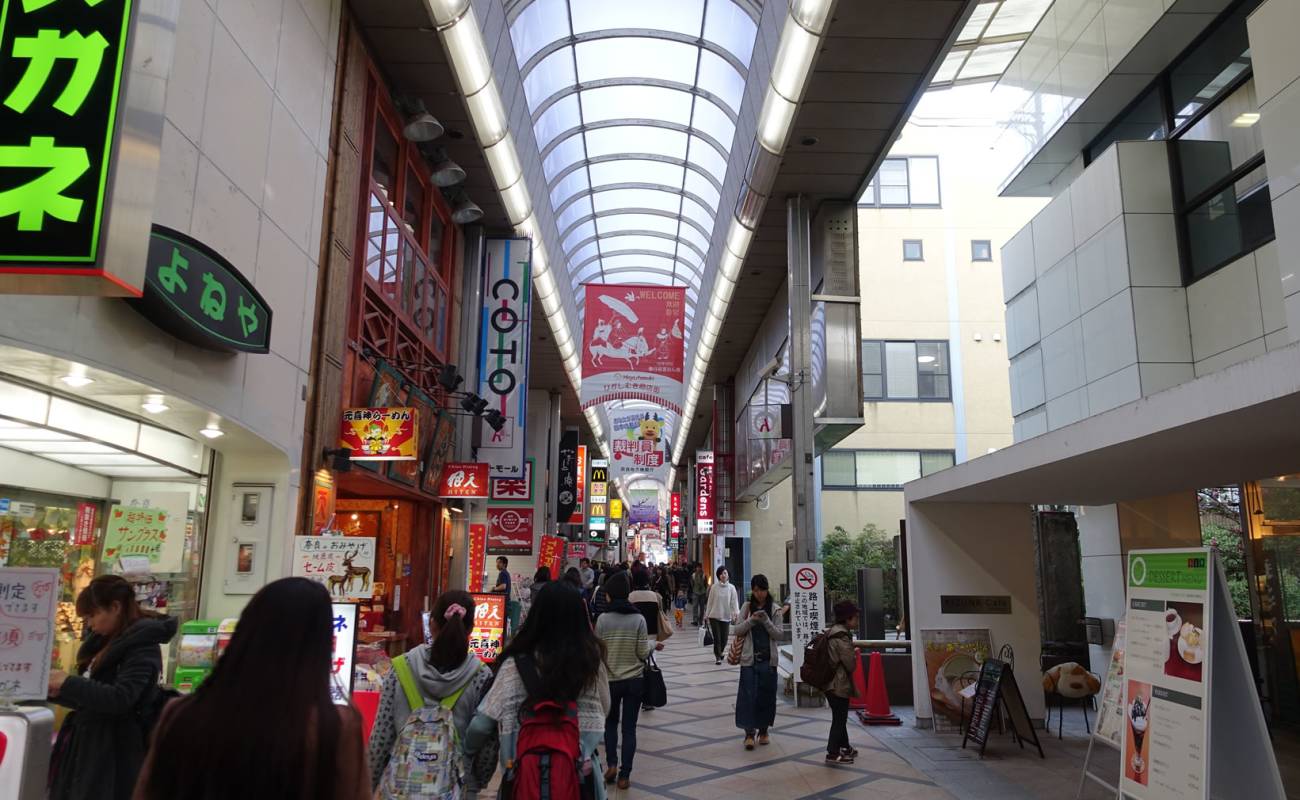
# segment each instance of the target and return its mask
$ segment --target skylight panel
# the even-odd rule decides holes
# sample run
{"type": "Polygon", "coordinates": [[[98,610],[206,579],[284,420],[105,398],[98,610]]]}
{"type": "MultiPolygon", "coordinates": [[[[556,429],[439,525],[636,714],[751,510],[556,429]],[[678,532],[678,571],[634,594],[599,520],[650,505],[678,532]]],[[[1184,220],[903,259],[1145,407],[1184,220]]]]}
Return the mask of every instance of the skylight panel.
{"type": "Polygon", "coordinates": [[[656,154],[685,160],[687,144],[687,135],[679,131],[644,125],[620,125],[592,130],[586,132],[588,156],[592,158],[618,153],[630,152],[656,154]]]}
{"type": "Polygon", "coordinates": [[[525,77],[523,82],[526,97],[530,110],[535,109],[546,99],[562,89],[574,85],[575,78],[572,48],[564,47],[549,55],[537,64],[525,77]]]}
{"type": "Polygon", "coordinates": [[[602,237],[601,244],[602,252],[609,253],[621,251],[640,250],[664,253],[667,257],[671,257],[675,251],[675,239],[644,235],[615,235],[607,237],[602,237]]]}
{"type": "Polygon", "coordinates": [[[733,66],[716,54],[706,50],[700,50],[700,57],[698,87],[717,96],[735,113],[739,113],[744,90],[744,78],[733,66]]]}
{"type": "Polygon", "coordinates": [[[704,38],[708,41],[716,44],[733,54],[745,67],[749,64],[756,33],[756,25],[750,16],[733,2],[715,0],[708,4],[704,26],[704,38]]]}
{"type": "Polygon", "coordinates": [[[699,35],[701,29],[704,0],[655,0],[651,2],[611,2],[607,0],[570,0],[569,6],[572,14],[574,33],[616,29],[652,29],[670,31],[694,37],[699,35]]]}
{"type": "Polygon", "coordinates": [[[564,239],[561,244],[566,254],[573,250],[578,244],[584,240],[595,236],[596,232],[595,226],[593,222],[587,222],[578,226],[569,233],[564,239]]]}
{"type": "Polygon", "coordinates": [[[551,200],[553,208],[561,208],[568,199],[588,188],[588,180],[585,170],[578,170],[568,174],[551,190],[551,200]]]}
{"type": "Polygon", "coordinates": [[[690,85],[694,84],[699,48],[693,45],[661,39],[630,37],[617,37],[579,43],[576,48],[579,80],[585,83],[601,80],[625,78],[648,78],[690,85]]]}
{"type": "Polygon", "coordinates": [[[703,98],[697,98],[694,109],[692,126],[713,138],[725,148],[731,148],[735,130],[734,122],[717,105],[703,98]]]}
{"type": "Polygon", "coordinates": [[[510,34],[519,65],[524,64],[548,44],[569,35],[568,12],[565,0],[533,0],[516,19],[511,27],[510,34]]]}
{"type": "Polygon", "coordinates": [[[582,134],[578,133],[560,141],[543,162],[543,169],[546,180],[550,182],[566,168],[584,159],[586,156],[582,134]]]}
{"type": "Polygon", "coordinates": [[[686,92],[662,87],[646,86],[615,86],[586,90],[581,93],[584,119],[588,124],[604,120],[639,118],[651,114],[656,118],[684,125],[689,124],[691,112],[691,95],[686,92]]]}
{"type": "Polygon", "coordinates": [[[592,213],[591,201],[589,197],[583,197],[565,208],[557,217],[556,222],[558,230],[562,233],[576,221],[592,213]]]}
{"type": "Polygon", "coordinates": [[[539,148],[545,148],[560,134],[579,125],[580,120],[578,98],[575,94],[563,98],[547,109],[537,120],[534,126],[539,148]]]}
{"type": "Polygon", "coordinates": [[[630,213],[626,214],[618,214],[602,217],[597,220],[597,227],[602,236],[620,232],[646,230],[672,235],[677,235],[678,223],[675,218],[661,215],[630,213]]]}
{"type": "Polygon", "coordinates": [[[720,182],[724,180],[727,168],[727,164],[724,158],[710,145],[704,140],[698,137],[692,136],[689,151],[689,161],[702,168],[720,182]]]}
{"type": "Polygon", "coordinates": [[[617,160],[590,164],[591,180],[594,186],[610,185],[620,183],[650,183],[671,186],[680,186],[683,179],[683,166],[653,160],[637,159],[619,159],[617,160]]]}
{"type": "Polygon", "coordinates": [[[687,170],[684,185],[685,191],[696,196],[703,201],[712,209],[717,209],[720,201],[720,195],[717,188],[699,173],[693,170],[687,170]]]}
{"type": "Polygon", "coordinates": [[[593,205],[597,211],[615,210],[630,208],[649,208],[677,213],[680,198],[676,191],[643,189],[618,189],[598,192],[593,197],[593,205]]]}

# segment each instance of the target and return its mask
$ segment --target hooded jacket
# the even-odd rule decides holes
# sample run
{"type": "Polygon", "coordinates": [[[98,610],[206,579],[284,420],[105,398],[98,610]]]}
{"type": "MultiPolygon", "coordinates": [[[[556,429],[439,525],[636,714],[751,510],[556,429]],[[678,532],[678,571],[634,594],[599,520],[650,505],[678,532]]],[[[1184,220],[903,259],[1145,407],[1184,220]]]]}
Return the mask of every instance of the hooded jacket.
{"type": "Polygon", "coordinates": [[[103,651],[98,662],[91,667],[88,676],[69,675],[53,702],[73,709],[61,727],[56,746],[50,800],[128,800],[131,796],[147,750],[147,733],[142,712],[145,704],[155,699],[162,666],[160,646],[173,639],[179,624],[174,617],[143,617],[110,640],[90,632],[78,650],[78,661],[89,659],[103,651]]]}
{"type": "MultiPolygon", "coordinates": [[[[429,645],[422,644],[407,652],[405,657],[420,688],[426,704],[436,703],[466,686],[452,710],[457,736],[463,742],[476,709],[492,683],[492,671],[471,652],[459,666],[447,672],[442,672],[430,664],[428,658],[429,645]]],[[[369,762],[372,788],[377,788],[387,767],[399,734],[412,711],[394,670],[384,677],[375,723],[369,739],[369,762]]],[[[473,784],[472,777],[468,769],[463,769],[468,784],[473,784]]]]}

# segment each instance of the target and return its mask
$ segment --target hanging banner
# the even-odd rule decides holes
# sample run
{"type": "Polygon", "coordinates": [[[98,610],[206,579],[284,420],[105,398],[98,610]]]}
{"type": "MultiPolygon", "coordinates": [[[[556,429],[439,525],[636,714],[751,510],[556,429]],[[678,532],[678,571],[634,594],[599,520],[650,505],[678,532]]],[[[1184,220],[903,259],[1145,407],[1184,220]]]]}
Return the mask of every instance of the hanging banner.
{"type": "Polygon", "coordinates": [[[450,462],[444,465],[438,488],[438,497],[443,498],[466,498],[487,499],[489,492],[489,464],[473,462],[450,462]]]}
{"type": "Polygon", "coordinates": [[[646,477],[663,478],[668,461],[667,454],[670,448],[666,423],[659,409],[645,408],[632,408],[610,414],[611,458],[611,471],[613,478],[646,477]]]}
{"type": "Polygon", "coordinates": [[[468,556],[468,578],[467,583],[470,592],[481,591],[486,567],[486,552],[487,526],[482,524],[470,524],[469,529],[468,556]]]}
{"type": "Polygon", "coordinates": [[[45,701],[49,692],[48,679],[54,642],[54,628],[59,589],[59,570],[54,568],[18,568],[0,568],[0,653],[0,695],[11,701],[36,700],[45,701]]]}
{"type": "Polygon", "coordinates": [[[531,554],[533,550],[534,516],[534,508],[508,508],[489,507],[487,511],[488,527],[488,535],[486,549],[489,555],[531,554]]]}
{"type": "Polygon", "coordinates": [[[680,540],[682,531],[681,496],[680,492],[673,492],[670,497],[669,535],[671,540],[680,540]]]}
{"type": "Polygon", "coordinates": [[[340,433],[340,447],[351,450],[351,461],[413,461],[418,459],[418,439],[416,412],[410,407],[373,407],[369,408],[348,408],[343,411],[340,433]]]}
{"type": "Polygon", "coordinates": [[[570,429],[563,432],[560,442],[558,456],[557,483],[557,509],[556,518],[561,524],[570,522],[576,506],[580,503],[578,486],[580,471],[578,467],[578,430],[570,429]]]}
{"type": "Polygon", "coordinates": [[[658,526],[660,521],[659,516],[659,498],[657,490],[636,489],[628,491],[629,499],[626,514],[628,524],[658,526]]]}
{"type": "Polygon", "coordinates": [[[300,536],[294,536],[294,552],[291,575],[308,578],[325,586],[332,596],[340,600],[365,601],[372,597],[372,580],[375,574],[376,539],[372,537],[334,536],[300,536]]]}
{"type": "Polygon", "coordinates": [[[471,593],[474,604],[474,618],[469,641],[470,651],[485,663],[491,665],[495,662],[503,643],[506,618],[506,598],[504,594],[486,593],[471,593]]]}
{"type": "Polygon", "coordinates": [[[529,458],[525,462],[525,468],[522,478],[490,478],[490,485],[489,500],[495,503],[526,504],[532,505],[534,459],[529,458]]]}
{"type": "Polygon", "coordinates": [[[615,400],[640,400],[660,406],[677,414],[682,413],[683,380],[685,287],[653,287],[633,285],[585,284],[581,401],[584,409],[615,400]]]}
{"type": "Polygon", "coordinates": [[[538,556],[538,567],[549,567],[553,580],[558,580],[562,574],[566,540],[560,537],[542,536],[538,556]]]}
{"type": "Polygon", "coordinates": [[[526,425],[526,405],[529,373],[531,289],[531,247],[529,239],[507,238],[489,238],[485,241],[480,332],[477,394],[488,402],[488,409],[497,410],[506,420],[500,431],[495,431],[484,421],[480,420],[481,441],[478,452],[481,459],[490,465],[490,476],[494,478],[521,478],[525,469],[526,425]]]}
{"type": "Polygon", "coordinates": [[[577,447],[577,459],[576,463],[577,473],[577,483],[574,508],[568,520],[570,524],[583,524],[585,517],[585,512],[587,477],[587,449],[584,444],[577,447]]]}
{"type": "Polygon", "coordinates": [[[83,502],[77,504],[77,512],[75,526],[73,530],[72,541],[72,546],[84,546],[93,544],[95,535],[96,504],[83,502]]]}
{"type": "Polygon", "coordinates": [[[612,520],[617,520],[623,518],[623,505],[621,500],[617,499],[611,499],[609,502],[609,518],[612,520]]]}
{"type": "Polygon", "coordinates": [[[715,507],[714,488],[714,455],[712,451],[697,451],[696,458],[696,508],[697,532],[701,535],[712,535],[714,528],[715,507]]]}
{"type": "Polygon", "coordinates": [[[322,470],[315,473],[313,482],[312,517],[312,535],[319,535],[331,525],[335,514],[336,490],[333,474],[322,470]]]}

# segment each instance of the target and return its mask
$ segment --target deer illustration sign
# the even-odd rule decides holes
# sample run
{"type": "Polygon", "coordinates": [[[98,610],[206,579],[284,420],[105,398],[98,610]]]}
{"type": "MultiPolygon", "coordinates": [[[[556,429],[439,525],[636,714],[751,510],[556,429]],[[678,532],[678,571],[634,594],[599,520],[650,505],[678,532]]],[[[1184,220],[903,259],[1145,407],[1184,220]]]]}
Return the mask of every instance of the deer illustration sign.
{"type": "Polygon", "coordinates": [[[324,585],[337,601],[370,599],[375,565],[376,539],[372,537],[334,536],[296,536],[292,575],[308,578],[324,585]]]}

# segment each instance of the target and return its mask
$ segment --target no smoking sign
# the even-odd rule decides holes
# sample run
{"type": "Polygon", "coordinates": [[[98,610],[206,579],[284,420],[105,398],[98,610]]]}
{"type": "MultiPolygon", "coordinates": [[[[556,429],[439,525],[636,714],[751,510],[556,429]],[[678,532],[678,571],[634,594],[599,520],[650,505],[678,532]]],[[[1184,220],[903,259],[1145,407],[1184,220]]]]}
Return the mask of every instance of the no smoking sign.
{"type": "Polygon", "coordinates": [[[803,590],[812,590],[816,588],[818,584],[818,575],[815,570],[808,568],[801,568],[795,574],[795,582],[798,587],[803,590]]]}

